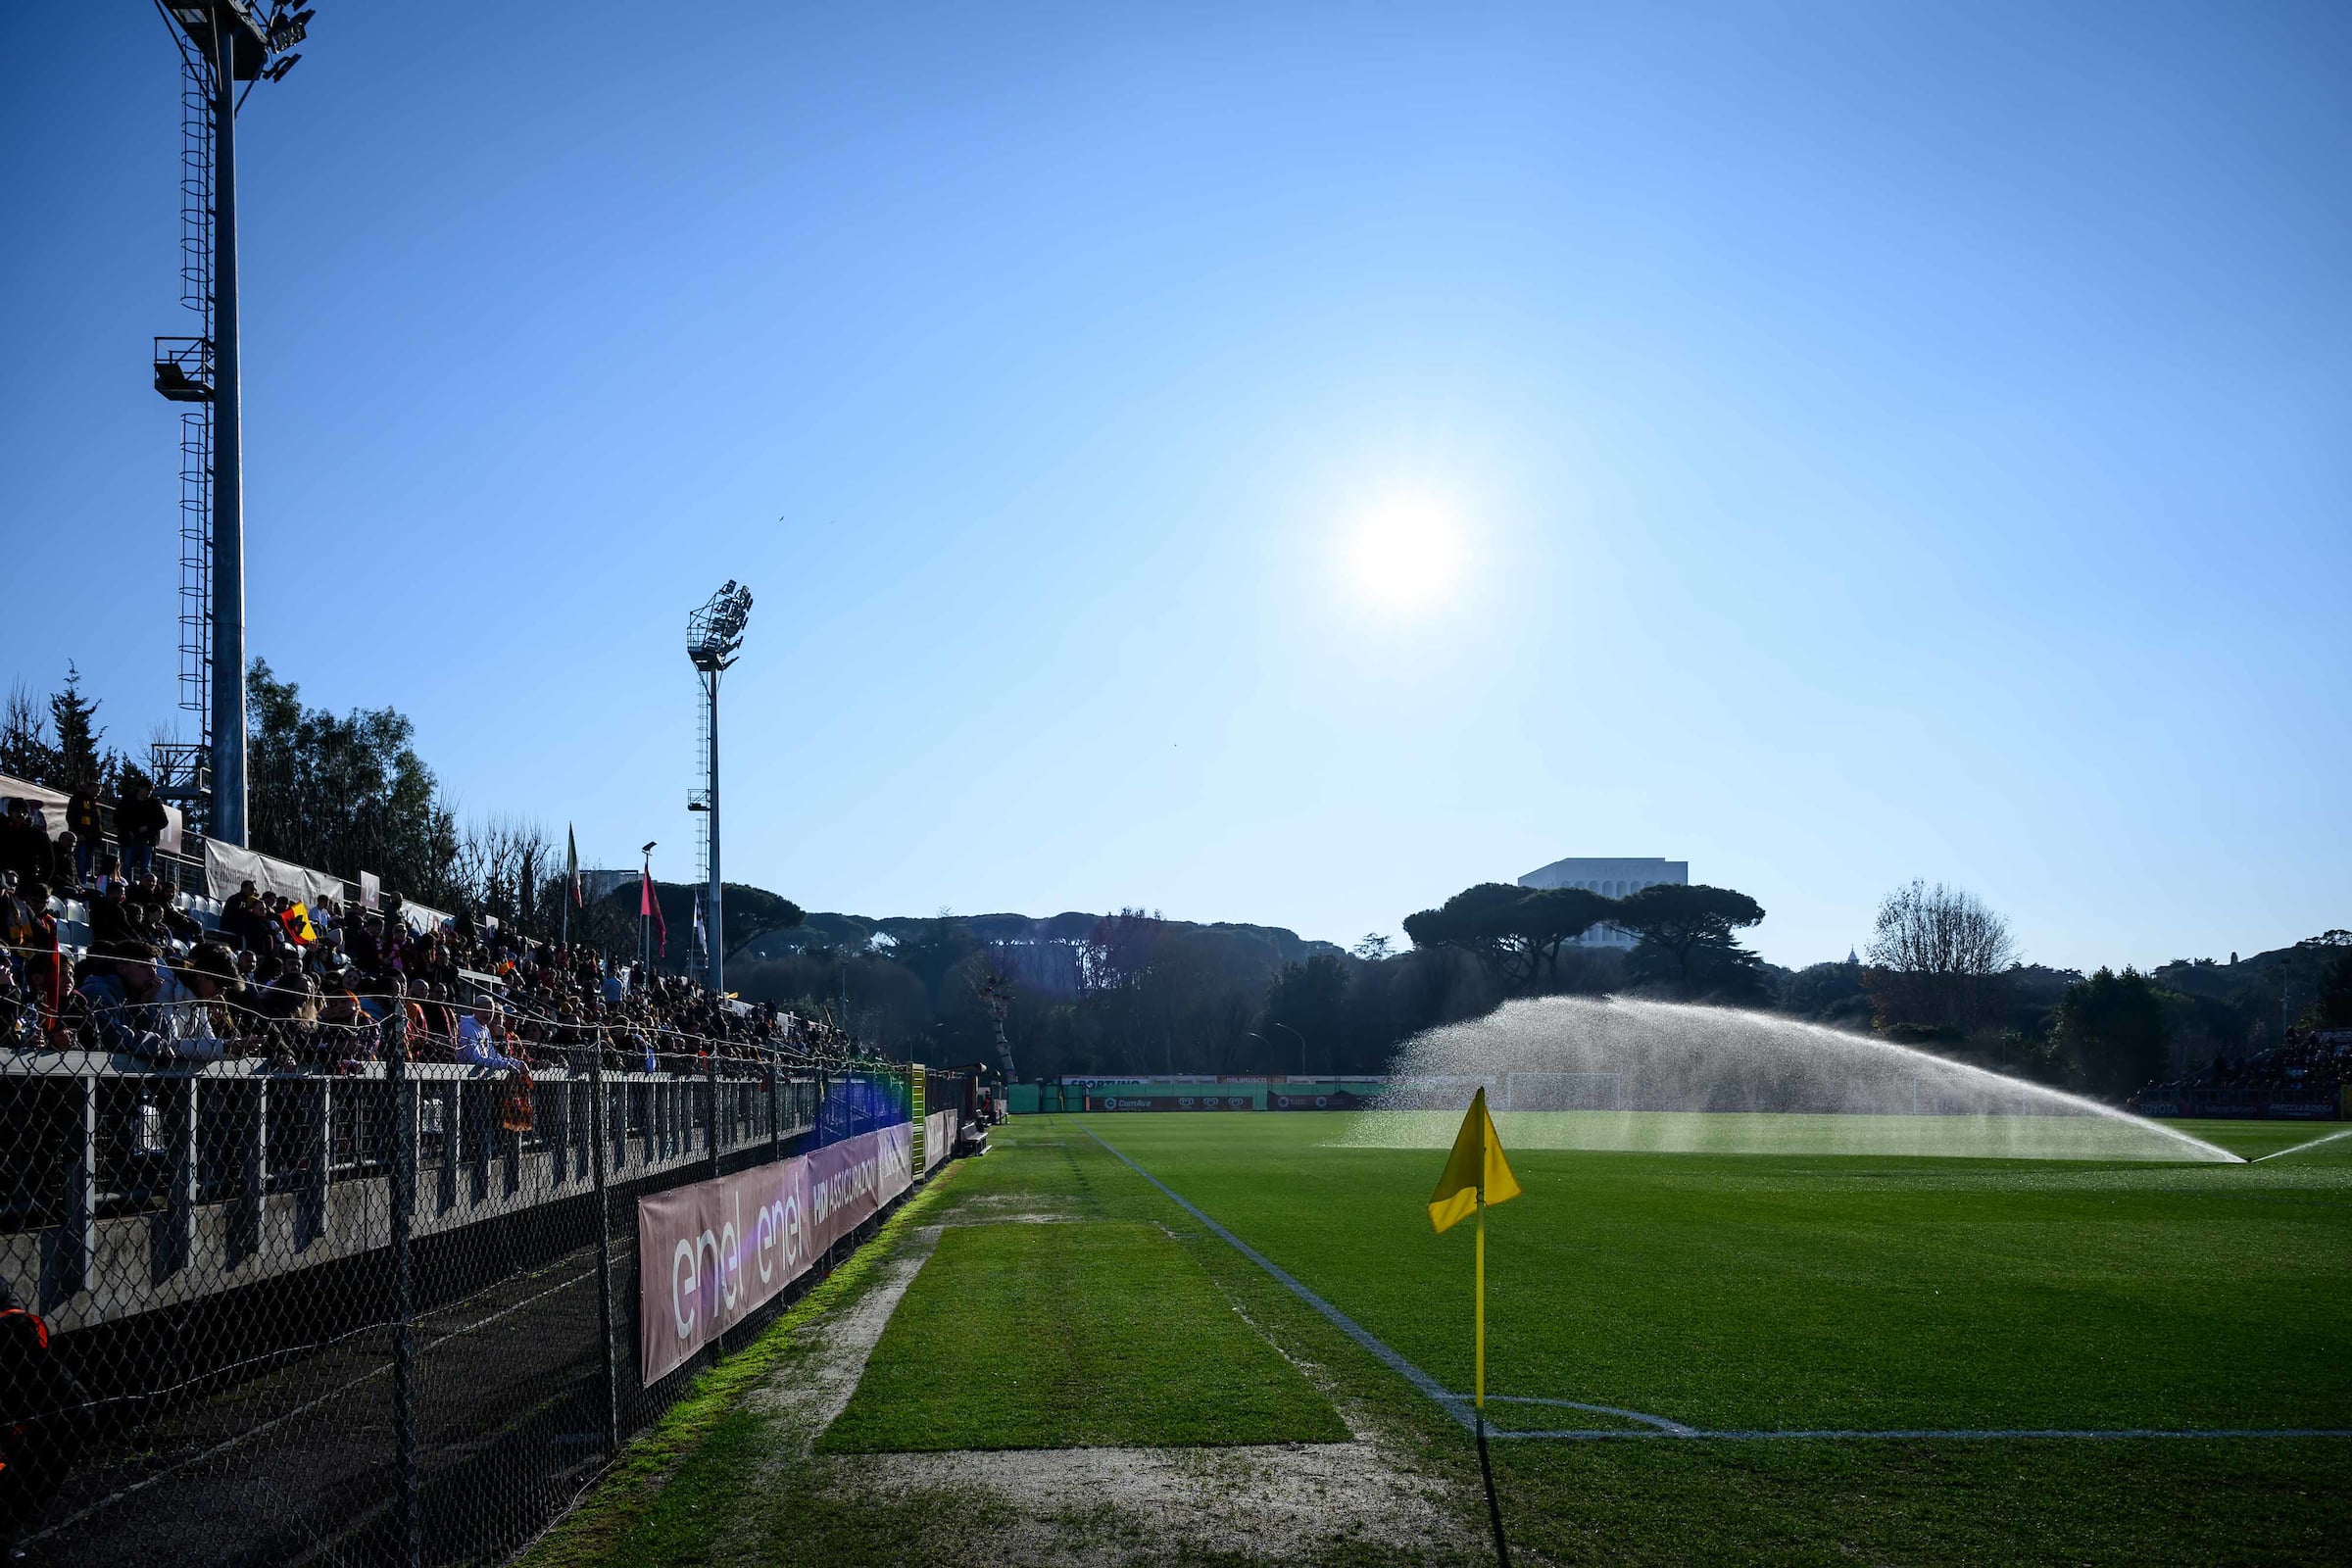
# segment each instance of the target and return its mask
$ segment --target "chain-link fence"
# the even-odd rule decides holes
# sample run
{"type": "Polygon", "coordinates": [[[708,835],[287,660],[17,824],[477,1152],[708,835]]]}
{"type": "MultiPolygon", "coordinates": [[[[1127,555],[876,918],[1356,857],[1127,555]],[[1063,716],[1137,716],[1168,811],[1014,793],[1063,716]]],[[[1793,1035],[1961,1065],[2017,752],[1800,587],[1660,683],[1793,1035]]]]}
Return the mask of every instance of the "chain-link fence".
{"type": "MultiPolygon", "coordinates": [[[[531,1538],[715,1355],[760,1327],[797,1292],[778,1293],[648,1386],[639,1379],[638,1199],[799,1156],[909,1118],[918,1089],[904,1068],[823,1066],[715,1040],[686,1058],[593,1043],[540,1051],[533,1064],[450,1065],[450,1046],[416,1034],[417,1008],[398,994],[357,999],[348,1018],[308,1021],[304,1053],[243,1051],[254,1018],[230,993],[122,1002],[110,1016],[84,1019],[78,1049],[0,1049],[0,1279],[15,1298],[0,1309],[0,1535],[61,1565],[497,1562],[531,1538]]],[[[797,1264],[802,1289],[877,1222],[878,1214],[797,1264]]]]}

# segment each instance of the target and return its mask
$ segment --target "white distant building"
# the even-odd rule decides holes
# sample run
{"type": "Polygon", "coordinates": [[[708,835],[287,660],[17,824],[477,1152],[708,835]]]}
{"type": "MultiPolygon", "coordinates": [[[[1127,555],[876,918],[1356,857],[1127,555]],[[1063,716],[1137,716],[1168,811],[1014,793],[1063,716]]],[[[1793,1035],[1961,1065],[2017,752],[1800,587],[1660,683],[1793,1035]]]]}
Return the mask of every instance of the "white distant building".
{"type": "MultiPolygon", "coordinates": [[[[1616,899],[1656,884],[1689,885],[1689,862],[1667,860],[1661,858],[1571,858],[1552,862],[1518,878],[1518,885],[1535,889],[1580,888],[1616,899]]],[[[1585,935],[1580,945],[1631,948],[1636,940],[1631,933],[1605,924],[1585,935]]]]}

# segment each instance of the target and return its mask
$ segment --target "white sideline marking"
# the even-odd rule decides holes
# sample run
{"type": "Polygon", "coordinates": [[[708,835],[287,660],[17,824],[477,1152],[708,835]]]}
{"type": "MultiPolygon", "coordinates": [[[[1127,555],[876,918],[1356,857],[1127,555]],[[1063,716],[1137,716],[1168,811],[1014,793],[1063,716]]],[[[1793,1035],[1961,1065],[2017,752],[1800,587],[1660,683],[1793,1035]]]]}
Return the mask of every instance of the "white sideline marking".
{"type": "Polygon", "coordinates": [[[1744,1442],[1782,1440],[1930,1440],[1952,1441],[2014,1440],[2205,1440],[2335,1439],[2352,1438],[2352,1429],[1892,1429],[1738,1430],[1683,1428],[1676,1432],[1620,1429],[1505,1431],[1489,1427],[1491,1440],[1529,1439],[1587,1441],[1671,1437],[1744,1442]]]}
{"type": "Polygon", "coordinates": [[[2320,1146],[2352,1136],[2352,1129],[2345,1129],[2310,1140],[2255,1158],[2247,1163],[2255,1163],[2320,1146]]]}
{"type": "Polygon", "coordinates": [[[1205,1227],[1333,1323],[1337,1327],[1467,1426],[1472,1420],[1458,1405],[1461,1398],[1398,1353],[1206,1214],[1087,1127],[1087,1135],[1205,1227]]]}
{"type": "MultiPolygon", "coordinates": [[[[1930,1440],[1978,1441],[2007,1439],[2117,1441],[2162,1439],[2352,1439],[2352,1428],[2205,1429],[1791,1429],[1735,1430],[1693,1428],[1659,1416],[1575,1400],[1489,1395],[1489,1402],[1537,1404],[1610,1414],[1644,1424],[1644,1429],[1561,1429],[1507,1431],[1489,1426],[1487,1435],[1494,1440],[1588,1441],[1676,1439],[1747,1442],[1800,1440],[1930,1440]]],[[[1469,1429],[1475,1426],[1471,1396],[1451,1392],[1213,1219],[1102,1138],[1090,1126],[1087,1135],[1206,1228],[1308,1304],[1469,1429]]],[[[2329,1137],[2352,1136],[2351,1128],[2329,1137]]]]}

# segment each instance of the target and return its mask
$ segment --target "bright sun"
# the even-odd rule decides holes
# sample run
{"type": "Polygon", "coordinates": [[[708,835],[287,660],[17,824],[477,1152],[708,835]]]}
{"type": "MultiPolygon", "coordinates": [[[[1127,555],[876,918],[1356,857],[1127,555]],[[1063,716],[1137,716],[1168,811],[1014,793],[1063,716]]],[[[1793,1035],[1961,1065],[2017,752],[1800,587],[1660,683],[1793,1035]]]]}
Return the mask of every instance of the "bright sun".
{"type": "Polygon", "coordinates": [[[1459,519],[1450,507],[1427,497],[1394,497],[1365,511],[1356,520],[1343,542],[1347,571],[1357,594],[1372,604],[1389,610],[1415,611],[1442,601],[1450,594],[1464,564],[1465,543],[1459,519]]]}

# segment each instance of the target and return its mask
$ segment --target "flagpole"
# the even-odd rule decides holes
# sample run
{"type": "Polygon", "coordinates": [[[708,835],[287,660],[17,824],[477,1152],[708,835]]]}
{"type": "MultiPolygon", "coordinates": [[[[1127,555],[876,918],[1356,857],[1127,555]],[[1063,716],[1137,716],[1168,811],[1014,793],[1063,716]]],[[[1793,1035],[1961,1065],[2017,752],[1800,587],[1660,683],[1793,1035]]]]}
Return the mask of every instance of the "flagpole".
{"type": "Polygon", "coordinates": [[[1474,1399],[1476,1440],[1492,1528],[1500,1568],[1509,1568],[1509,1558],[1491,1463],[1484,1422],[1485,1346],[1484,1305],[1486,1180],[1488,1152],[1486,1132],[1488,1121],[1481,1089],[1477,1108],[1478,1170],[1474,1261],[1474,1399]]]}

